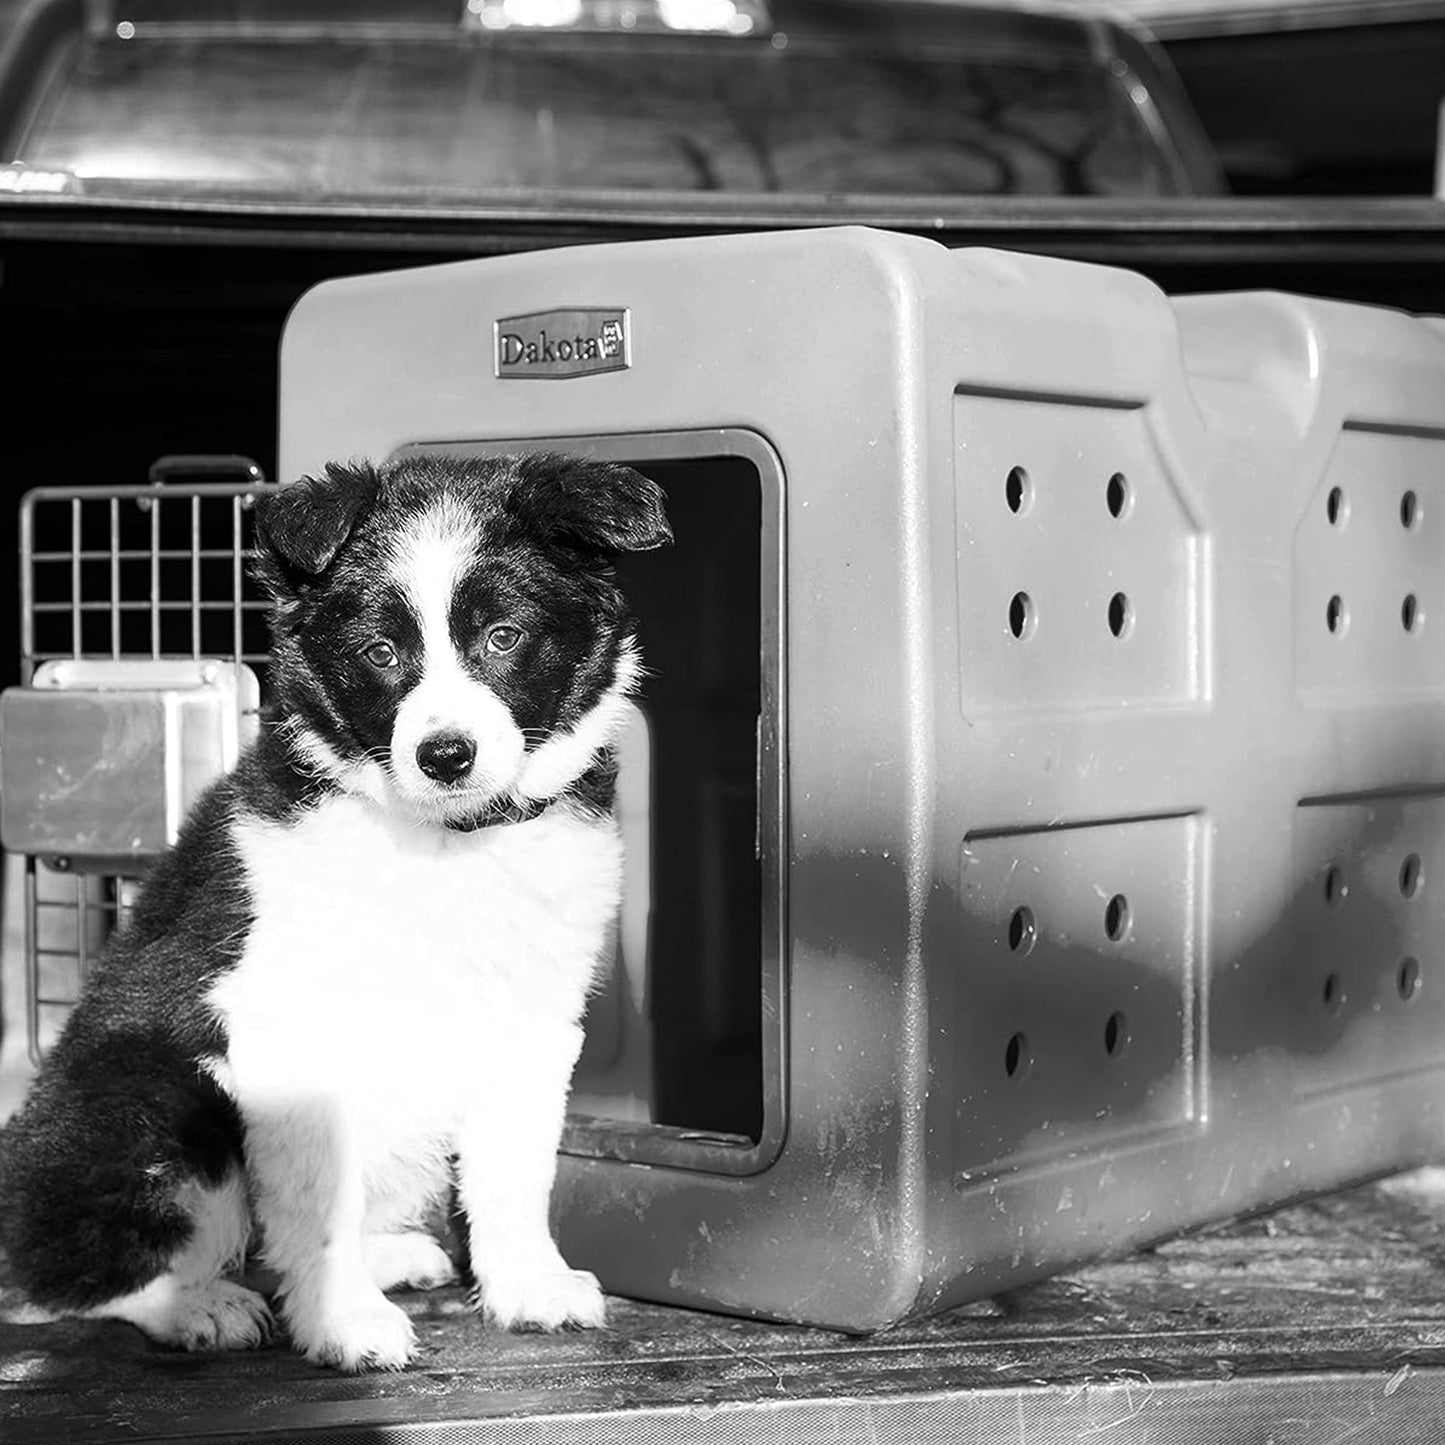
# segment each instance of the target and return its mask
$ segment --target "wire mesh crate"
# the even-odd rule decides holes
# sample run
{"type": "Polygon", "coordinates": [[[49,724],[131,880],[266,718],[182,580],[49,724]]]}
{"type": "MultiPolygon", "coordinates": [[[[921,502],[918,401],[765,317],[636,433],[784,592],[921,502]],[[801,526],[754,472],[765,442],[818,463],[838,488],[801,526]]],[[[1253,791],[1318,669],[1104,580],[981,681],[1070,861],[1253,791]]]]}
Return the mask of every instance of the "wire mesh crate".
{"type": "Polygon", "coordinates": [[[78,996],[91,961],[133,901],[136,877],[173,836],[193,796],[236,756],[257,725],[259,680],[267,655],[266,602],[250,575],[253,497],[266,486],[258,468],[243,459],[162,459],[146,485],[39,488],[23,498],[20,523],[21,687],[6,692],[4,712],[4,777],[0,792],[6,847],[24,855],[26,1037],[31,1060],[38,1060],[78,996]],[[239,472],[246,480],[165,481],[169,473],[239,472]]]}

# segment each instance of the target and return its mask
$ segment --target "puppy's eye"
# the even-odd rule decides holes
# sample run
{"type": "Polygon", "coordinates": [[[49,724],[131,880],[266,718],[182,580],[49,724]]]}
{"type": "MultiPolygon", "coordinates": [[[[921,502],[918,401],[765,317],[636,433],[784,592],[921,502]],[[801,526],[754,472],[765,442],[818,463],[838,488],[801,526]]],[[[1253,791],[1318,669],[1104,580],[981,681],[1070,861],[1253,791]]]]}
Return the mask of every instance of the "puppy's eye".
{"type": "Polygon", "coordinates": [[[388,670],[397,666],[399,661],[396,651],[388,641],[378,640],[367,647],[361,655],[372,666],[380,670],[388,670]]]}
{"type": "Polygon", "coordinates": [[[485,648],[488,653],[505,655],[515,650],[522,640],[523,634],[519,628],[508,624],[501,624],[491,628],[486,635],[485,648]]]}

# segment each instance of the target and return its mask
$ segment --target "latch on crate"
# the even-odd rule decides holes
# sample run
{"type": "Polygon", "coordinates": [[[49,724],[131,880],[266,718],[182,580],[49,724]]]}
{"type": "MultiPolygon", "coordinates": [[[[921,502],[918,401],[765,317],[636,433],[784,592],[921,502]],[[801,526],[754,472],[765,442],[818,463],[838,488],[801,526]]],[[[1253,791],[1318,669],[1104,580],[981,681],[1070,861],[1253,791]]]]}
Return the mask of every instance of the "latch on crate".
{"type": "Polygon", "coordinates": [[[187,812],[206,785],[233,765],[257,727],[258,687],[255,674],[243,664],[213,660],[66,659],[39,666],[29,686],[7,689],[0,698],[0,838],[7,850],[64,861],[77,870],[129,873],[173,842],[187,812]]]}

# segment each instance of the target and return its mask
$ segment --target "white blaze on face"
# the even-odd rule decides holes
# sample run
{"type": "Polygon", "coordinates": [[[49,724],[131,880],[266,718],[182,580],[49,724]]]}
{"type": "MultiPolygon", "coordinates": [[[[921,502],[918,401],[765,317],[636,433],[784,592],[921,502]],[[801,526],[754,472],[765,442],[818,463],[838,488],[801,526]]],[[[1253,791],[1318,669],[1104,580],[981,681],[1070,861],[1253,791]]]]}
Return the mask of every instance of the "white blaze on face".
{"type": "Polygon", "coordinates": [[[419,621],[423,652],[421,680],[401,704],[392,733],[392,771],[401,795],[424,810],[461,816],[512,790],[525,756],[525,741],[506,704],[486,684],[467,673],[451,637],[450,611],[457,586],[479,553],[480,538],[474,523],[465,510],[444,500],[425,512],[397,539],[390,570],[419,621]],[[423,773],[416,754],[424,741],[444,732],[469,738],[477,753],[469,774],[452,784],[440,783],[423,773]]]}

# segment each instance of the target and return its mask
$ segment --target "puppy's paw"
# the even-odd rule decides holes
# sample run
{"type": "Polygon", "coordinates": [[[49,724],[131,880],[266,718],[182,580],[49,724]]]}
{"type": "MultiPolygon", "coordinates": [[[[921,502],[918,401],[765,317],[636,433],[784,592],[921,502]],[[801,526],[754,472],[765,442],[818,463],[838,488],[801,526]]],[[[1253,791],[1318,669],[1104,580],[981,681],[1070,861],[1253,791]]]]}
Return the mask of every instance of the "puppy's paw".
{"type": "Polygon", "coordinates": [[[370,1275],[377,1288],[386,1291],[399,1288],[434,1289],[455,1282],[457,1275],[451,1259],[432,1236],[419,1230],[398,1233],[369,1235],[364,1242],[364,1254],[370,1275]]]}
{"type": "Polygon", "coordinates": [[[275,1321],[263,1296],[227,1279],[186,1280],[168,1272],[138,1291],[84,1311],[84,1317],[123,1320],[133,1324],[156,1342],[191,1351],[254,1349],[270,1340],[275,1321]]]}
{"type": "Polygon", "coordinates": [[[556,1266],[525,1274],[492,1276],[479,1290],[481,1307],[486,1317],[505,1329],[555,1331],[570,1328],[583,1329],[600,1328],[605,1324],[606,1308],[599,1282],[591,1272],[571,1269],[559,1261],[556,1266]]]}
{"type": "Polygon", "coordinates": [[[349,1372],[402,1369],[414,1357],[416,1346],[414,1329],[406,1313],[373,1288],[339,1292],[300,1305],[292,1299],[285,1310],[292,1341],[308,1360],[349,1372]]]}
{"type": "Polygon", "coordinates": [[[274,1326],[271,1310],[261,1295],[231,1281],[216,1279],[200,1284],[183,1286],[176,1291],[164,1332],[167,1341],[191,1351],[236,1350],[258,1348],[270,1339],[274,1326]]]}

